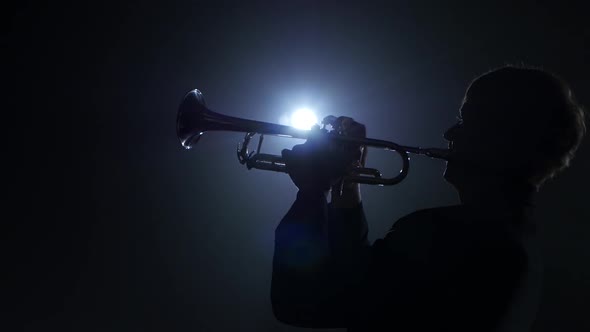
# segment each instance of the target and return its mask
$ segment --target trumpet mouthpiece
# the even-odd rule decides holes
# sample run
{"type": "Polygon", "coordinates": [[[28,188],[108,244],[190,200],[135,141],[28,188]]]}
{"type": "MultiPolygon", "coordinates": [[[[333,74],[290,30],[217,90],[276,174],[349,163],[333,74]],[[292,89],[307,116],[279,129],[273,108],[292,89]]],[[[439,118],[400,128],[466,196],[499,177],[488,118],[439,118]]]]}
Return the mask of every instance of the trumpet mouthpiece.
{"type": "Polygon", "coordinates": [[[423,149],[423,154],[429,157],[439,159],[448,160],[451,150],[447,149],[435,148],[430,148],[428,149],[423,149]]]}

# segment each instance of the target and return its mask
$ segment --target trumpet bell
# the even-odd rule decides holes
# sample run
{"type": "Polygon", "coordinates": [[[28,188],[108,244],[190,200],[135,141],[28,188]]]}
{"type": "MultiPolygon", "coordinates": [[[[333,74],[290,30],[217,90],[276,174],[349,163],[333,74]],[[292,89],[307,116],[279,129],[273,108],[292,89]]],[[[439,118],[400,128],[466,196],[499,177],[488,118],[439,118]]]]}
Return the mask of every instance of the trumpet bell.
{"type": "Polygon", "coordinates": [[[177,135],[183,147],[190,150],[199,140],[206,131],[244,131],[244,120],[214,112],[207,108],[203,95],[197,88],[186,94],[179,108],[177,118],[177,135]]]}
{"type": "Polygon", "coordinates": [[[206,131],[222,131],[249,132],[273,135],[277,135],[298,138],[307,138],[309,131],[302,130],[287,126],[251,120],[229,116],[214,112],[207,108],[205,102],[203,95],[198,89],[194,89],[186,94],[179,107],[177,118],[177,135],[182,146],[187,149],[192,148],[206,131]]]}
{"type": "Polygon", "coordinates": [[[179,108],[177,119],[177,135],[183,148],[189,149],[199,140],[203,133],[207,130],[206,113],[211,112],[207,109],[203,95],[198,89],[195,89],[186,94],[179,108]]]}

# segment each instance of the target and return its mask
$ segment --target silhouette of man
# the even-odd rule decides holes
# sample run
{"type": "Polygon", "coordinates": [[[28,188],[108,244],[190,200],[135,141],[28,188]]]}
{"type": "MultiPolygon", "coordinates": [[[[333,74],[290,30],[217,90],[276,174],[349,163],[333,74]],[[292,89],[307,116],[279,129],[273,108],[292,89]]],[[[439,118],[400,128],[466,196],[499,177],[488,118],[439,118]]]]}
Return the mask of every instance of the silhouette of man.
{"type": "MultiPolygon", "coordinates": [[[[458,123],[445,133],[450,151],[444,178],[459,191],[460,205],[417,211],[398,220],[384,238],[370,245],[367,238],[368,229],[363,210],[358,184],[347,183],[341,190],[331,190],[331,202],[327,204],[327,194],[358,157],[358,151],[313,139],[283,152],[292,180],[299,189],[296,200],[276,229],[271,296],[274,314],[281,322],[302,327],[345,327],[353,331],[528,331],[534,320],[540,293],[542,265],[534,223],[530,217],[533,197],[543,183],[568,166],[585,132],[583,109],[576,103],[568,86],[554,75],[539,69],[507,66],[482,75],[470,84],[462,104],[458,123]]],[[[346,118],[340,118],[345,134],[364,135],[364,126],[346,118]]]]}

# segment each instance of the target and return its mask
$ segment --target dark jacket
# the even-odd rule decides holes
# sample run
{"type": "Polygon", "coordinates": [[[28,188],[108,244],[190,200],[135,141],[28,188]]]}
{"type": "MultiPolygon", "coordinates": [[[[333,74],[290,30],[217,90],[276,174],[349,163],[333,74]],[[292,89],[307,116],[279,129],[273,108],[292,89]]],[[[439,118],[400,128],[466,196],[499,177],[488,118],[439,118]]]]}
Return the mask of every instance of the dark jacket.
{"type": "Polygon", "coordinates": [[[322,195],[309,196],[299,193],[296,200],[276,230],[271,297],[275,316],[284,323],[304,327],[345,327],[352,331],[528,331],[534,320],[540,288],[541,268],[533,225],[527,216],[525,206],[517,206],[501,217],[490,217],[491,213],[463,206],[444,207],[418,211],[398,220],[384,238],[370,245],[367,238],[368,230],[362,205],[348,209],[333,209],[322,195]]]}

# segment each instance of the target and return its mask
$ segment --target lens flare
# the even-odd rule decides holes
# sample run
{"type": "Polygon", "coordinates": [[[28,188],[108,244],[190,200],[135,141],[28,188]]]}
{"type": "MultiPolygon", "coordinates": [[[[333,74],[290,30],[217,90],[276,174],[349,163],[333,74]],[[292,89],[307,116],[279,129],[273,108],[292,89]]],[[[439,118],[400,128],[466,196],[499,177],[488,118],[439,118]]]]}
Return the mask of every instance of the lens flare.
{"type": "Polygon", "coordinates": [[[291,116],[290,122],[292,126],[299,129],[308,130],[315,124],[317,124],[318,121],[316,116],[312,110],[308,108],[300,108],[295,111],[291,116]]]}

